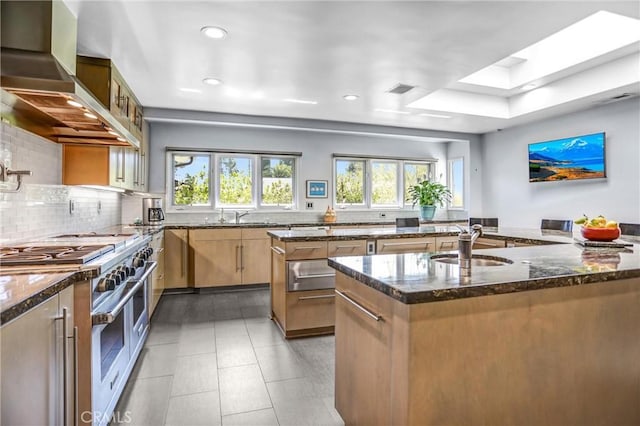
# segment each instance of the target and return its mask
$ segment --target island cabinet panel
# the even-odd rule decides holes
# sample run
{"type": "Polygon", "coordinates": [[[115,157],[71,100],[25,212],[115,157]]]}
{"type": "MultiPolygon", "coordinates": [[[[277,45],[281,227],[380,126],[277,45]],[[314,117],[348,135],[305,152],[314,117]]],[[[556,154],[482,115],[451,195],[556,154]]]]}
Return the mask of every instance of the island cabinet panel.
{"type": "Polygon", "coordinates": [[[327,331],[333,331],[335,319],[335,311],[334,304],[335,294],[333,289],[322,290],[293,292],[286,293],[286,325],[287,335],[292,337],[298,334],[307,336],[317,334],[326,334],[327,331]]]}
{"type": "Polygon", "coordinates": [[[327,258],[327,241],[303,241],[301,242],[288,242],[286,245],[286,256],[287,260],[316,259],[327,258]]]}
{"type": "Polygon", "coordinates": [[[488,238],[484,237],[480,237],[475,241],[473,245],[473,249],[483,249],[502,248],[506,248],[506,240],[488,238]]]}
{"type": "Polygon", "coordinates": [[[392,422],[391,389],[392,365],[391,361],[393,313],[391,307],[391,299],[372,289],[361,285],[339,272],[336,279],[336,318],[335,333],[336,339],[335,404],[346,425],[382,425],[401,424],[392,422]]]}
{"type": "Polygon", "coordinates": [[[435,251],[435,238],[399,238],[395,239],[381,239],[376,242],[376,253],[381,254],[405,253],[410,252],[422,252],[435,251]]]}
{"type": "Polygon", "coordinates": [[[272,239],[271,252],[271,284],[270,288],[271,296],[271,317],[284,332],[284,326],[286,319],[286,296],[287,292],[286,283],[286,277],[287,271],[285,255],[285,244],[279,240],[272,239]]]}
{"type": "Polygon", "coordinates": [[[458,245],[459,237],[456,235],[452,236],[436,237],[435,242],[435,251],[449,251],[458,249],[458,245]]]}
{"type": "Polygon", "coordinates": [[[345,241],[332,241],[328,242],[328,257],[350,256],[361,255],[366,255],[366,240],[347,240],[345,241]]]}
{"type": "Polygon", "coordinates": [[[570,425],[640,425],[640,341],[637,330],[640,323],[640,279],[636,278],[437,302],[406,305],[338,272],[336,289],[352,299],[336,298],[336,408],[347,425],[372,424],[425,425],[456,424],[570,425]],[[377,322],[364,311],[381,318],[377,322]]]}
{"type": "Polygon", "coordinates": [[[165,278],[164,283],[166,288],[183,288],[191,286],[190,273],[190,262],[188,236],[188,230],[184,229],[168,229],[164,231],[164,242],[165,250],[164,254],[165,270],[165,278]]]}

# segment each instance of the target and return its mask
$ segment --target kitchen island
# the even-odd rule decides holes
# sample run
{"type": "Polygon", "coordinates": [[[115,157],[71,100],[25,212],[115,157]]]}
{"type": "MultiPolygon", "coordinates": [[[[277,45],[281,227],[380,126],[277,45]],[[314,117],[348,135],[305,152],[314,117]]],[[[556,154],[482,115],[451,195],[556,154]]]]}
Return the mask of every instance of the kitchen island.
{"type": "Polygon", "coordinates": [[[488,267],[472,267],[471,277],[461,276],[458,266],[437,261],[428,253],[418,253],[330,258],[328,264],[336,269],[336,407],[346,424],[393,424],[412,425],[472,424],[563,425],[610,424],[623,425],[640,424],[640,340],[637,333],[640,320],[640,245],[619,249],[589,249],[576,244],[552,245],[483,250],[482,255],[508,259],[514,263],[488,267]]]}

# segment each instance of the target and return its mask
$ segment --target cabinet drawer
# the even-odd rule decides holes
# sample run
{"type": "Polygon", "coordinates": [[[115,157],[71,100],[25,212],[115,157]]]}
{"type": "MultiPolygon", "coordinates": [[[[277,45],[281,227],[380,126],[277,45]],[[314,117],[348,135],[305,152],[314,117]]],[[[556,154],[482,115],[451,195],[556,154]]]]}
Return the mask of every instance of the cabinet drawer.
{"type": "Polygon", "coordinates": [[[328,257],[348,256],[365,255],[366,253],[366,240],[351,240],[347,241],[332,241],[328,242],[328,257]]]}
{"type": "Polygon", "coordinates": [[[449,236],[445,237],[436,237],[435,242],[435,251],[449,251],[458,249],[458,236],[449,236]]]}
{"type": "Polygon", "coordinates": [[[301,330],[335,326],[335,294],[333,289],[328,290],[306,291],[302,292],[288,293],[287,298],[286,328],[287,332],[293,330],[301,330]]]}
{"type": "Polygon", "coordinates": [[[240,240],[242,236],[241,229],[237,228],[238,229],[199,229],[189,230],[189,237],[190,241],[200,241],[223,240],[240,240]]]}
{"type": "Polygon", "coordinates": [[[311,241],[309,242],[298,242],[286,243],[286,260],[305,259],[327,258],[327,242],[323,241],[311,241]]]}
{"type": "Polygon", "coordinates": [[[506,241],[502,240],[486,238],[478,238],[473,245],[473,249],[478,249],[501,248],[506,248],[506,241]]]}
{"type": "Polygon", "coordinates": [[[402,238],[400,239],[382,239],[377,241],[376,249],[378,254],[402,253],[413,252],[424,252],[433,251],[435,246],[435,238],[402,238]]]}

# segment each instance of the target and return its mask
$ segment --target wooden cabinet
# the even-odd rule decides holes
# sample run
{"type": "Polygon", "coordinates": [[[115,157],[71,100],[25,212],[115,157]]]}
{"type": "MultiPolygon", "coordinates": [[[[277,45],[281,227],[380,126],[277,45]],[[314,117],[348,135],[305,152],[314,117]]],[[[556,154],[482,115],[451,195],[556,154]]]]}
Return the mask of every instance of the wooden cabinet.
{"type": "Polygon", "coordinates": [[[190,230],[190,246],[193,253],[193,277],[195,287],[207,287],[269,283],[271,275],[270,239],[267,234],[268,228],[233,228],[231,229],[196,229],[190,230]]]}
{"type": "Polygon", "coordinates": [[[74,410],[75,379],[74,358],[74,330],[73,287],[71,286],[0,328],[0,348],[2,369],[0,423],[8,425],[65,425],[63,403],[67,408],[66,425],[73,425],[76,417],[74,410]],[[61,320],[66,313],[66,321],[61,320]],[[67,377],[62,376],[66,369],[67,377]]]}
{"type": "Polygon", "coordinates": [[[335,351],[336,355],[335,372],[335,401],[336,407],[346,425],[393,425],[391,415],[391,380],[393,372],[391,367],[392,333],[392,324],[393,318],[390,298],[379,292],[358,283],[339,272],[336,277],[335,324],[335,351]]]}
{"type": "Polygon", "coordinates": [[[164,253],[165,271],[165,288],[183,288],[190,287],[190,265],[189,246],[188,229],[166,229],[164,232],[164,245],[165,249],[164,253]]]}
{"type": "Polygon", "coordinates": [[[472,249],[478,249],[501,248],[506,248],[506,241],[504,240],[495,239],[483,237],[479,237],[475,242],[472,249]]]}
{"type": "Polygon", "coordinates": [[[149,293],[149,318],[152,315],[162,295],[165,285],[165,274],[164,259],[165,255],[164,250],[164,232],[157,232],[153,237],[151,243],[154,252],[152,258],[152,259],[157,262],[157,268],[152,272],[151,279],[151,289],[149,293]]]}
{"type": "Polygon", "coordinates": [[[82,145],[64,144],[63,149],[63,185],[87,185],[110,186],[125,189],[135,190],[139,188],[134,184],[136,171],[136,158],[138,150],[121,146],[110,146],[82,145]]]}
{"type": "Polygon", "coordinates": [[[399,238],[395,239],[379,239],[376,243],[376,254],[382,254],[404,253],[413,252],[424,252],[435,251],[435,238],[399,238]]]}
{"type": "Polygon", "coordinates": [[[366,240],[347,240],[343,241],[329,241],[327,245],[327,257],[351,256],[364,255],[366,254],[366,240]]]}

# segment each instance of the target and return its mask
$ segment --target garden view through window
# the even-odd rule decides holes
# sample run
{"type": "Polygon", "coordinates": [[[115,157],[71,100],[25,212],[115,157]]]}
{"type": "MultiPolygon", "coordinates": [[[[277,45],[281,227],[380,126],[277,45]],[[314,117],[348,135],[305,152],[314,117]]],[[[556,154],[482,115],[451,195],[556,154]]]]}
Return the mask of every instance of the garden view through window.
{"type": "Polygon", "coordinates": [[[204,208],[295,208],[296,168],[296,157],[289,155],[272,155],[221,153],[202,153],[174,152],[170,154],[173,179],[172,194],[172,205],[179,207],[204,208]]]}
{"type": "Polygon", "coordinates": [[[451,208],[464,208],[464,194],[463,190],[464,184],[463,177],[464,179],[463,170],[463,158],[459,158],[455,159],[449,160],[449,188],[452,194],[450,205],[451,208]]]}
{"type": "Polygon", "coordinates": [[[409,187],[432,177],[432,171],[433,163],[407,160],[367,159],[335,158],[335,203],[342,206],[379,207],[396,207],[411,206],[409,199],[409,187]]]}

